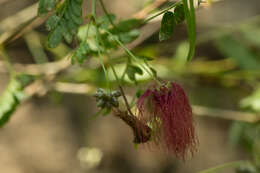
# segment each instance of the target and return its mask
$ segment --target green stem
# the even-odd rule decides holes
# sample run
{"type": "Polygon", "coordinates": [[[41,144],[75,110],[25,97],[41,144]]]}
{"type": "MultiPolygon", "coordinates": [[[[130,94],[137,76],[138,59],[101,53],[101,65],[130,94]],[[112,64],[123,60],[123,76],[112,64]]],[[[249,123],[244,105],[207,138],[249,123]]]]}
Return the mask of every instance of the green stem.
{"type": "Polygon", "coordinates": [[[99,0],[100,3],[103,10],[105,14],[108,18],[109,21],[114,28],[116,28],[116,27],[109,15],[109,14],[106,8],[105,7],[104,2],[103,4],[103,0],[99,0]]]}
{"type": "MultiPolygon", "coordinates": [[[[120,91],[122,95],[128,111],[131,116],[134,116],[131,110],[128,102],[123,89],[121,86],[121,84],[118,76],[117,75],[117,74],[114,68],[110,62],[110,58],[106,52],[108,58],[109,66],[110,64],[113,73],[115,77],[119,87],[120,91]]],[[[98,29],[96,24],[95,23],[96,33],[96,39],[98,47],[98,51],[99,57],[101,61],[102,66],[105,72],[107,77],[108,77],[107,75],[107,71],[105,69],[104,64],[102,60],[99,44],[99,40],[100,38],[98,29]]],[[[95,10],[96,6],[95,7],[96,1],[97,0],[92,0],[92,14],[95,21],[96,21],[96,14],[95,10]]],[[[108,78],[107,79],[108,81],[108,78]]]]}
{"type": "MultiPolygon", "coordinates": [[[[111,33],[110,32],[106,30],[105,32],[109,34],[126,52],[129,56],[138,61],[138,59],[125,45],[116,37],[111,33]]],[[[153,79],[160,84],[161,84],[159,80],[143,65],[141,63],[140,65],[153,79]]]]}
{"type": "Polygon", "coordinates": [[[92,24],[92,20],[90,20],[89,24],[88,24],[86,36],[83,41],[83,43],[86,43],[88,38],[90,26],[92,24]]]}
{"type": "Polygon", "coordinates": [[[128,64],[127,63],[124,71],[121,77],[121,81],[123,81],[125,76],[127,72],[127,68],[128,64]]]}
{"type": "MultiPolygon", "coordinates": [[[[105,50],[106,55],[108,58],[108,63],[111,68],[116,80],[118,84],[118,86],[122,95],[126,106],[128,111],[131,116],[135,116],[134,115],[132,112],[127,99],[123,89],[121,85],[121,82],[116,72],[114,67],[110,62],[110,57],[106,51],[105,50]]],[[[99,37],[99,33],[97,33],[98,35],[99,37]]]]}
{"type": "Polygon", "coordinates": [[[161,16],[159,15],[163,14],[173,8],[182,3],[181,2],[180,0],[179,2],[177,2],[173,4],[167,8],[159,12],[153,16],[149,17],[148,18],[143,20],[142,25],[147,23],[151,20],[157,17],[157,16],[161,16]]]}
{"type": "Polygon", "coordinates": [[[131,108],[129,104],[123,89],[120,83],[120,81],[114,68],[112,64],[110,64],[111,68],[116,79],[121,93],[123,97],[125,103],[128,111],[131,116],[135,116],[134,115],[131,110],[131,108]]]}
{"type": "Polygon", "coordinates": [[[236,161],[234,162],[227,163],[214,167],[215,168],[211,168],[198,172],[201,173],[215,173],[215,172],[223,169],[229,167],[237,167],[241,164],[246,162],[244,161],[236,161]]]}
{"type": "Polygon", "coordinates": [[[96,17],[96,0],[92,0],[92,15],[95,19],[96,17]]]}
{"type": "Polygon", "coordinates": [[[187,60],[191,60],[193,56],[195,51],[196,33],[195,13],[194,4],[193,5],[193,0],[182,0],[184,6],[184,10],[187,26],[188,35],[189,39],[189,46],[190,46],[187,58],[187,60]],[[190,6],[189,8],[188,2],[189,1],[190,6]]]}
{"type": "Polygon", "coordinates": [[[111,89],[110,86],[108,77],[108,73],[105,67],[103,60],[101,56],[101,53],[99,45],[99,36],[98,32],[99,34],[98,27],[96,25],[96,0],[92,0],[92,15],[94,19],[94,23],[96,32],[96,40],[98,48],[98,56],[103,70],[105,74],[105,76],[107,83],[108,88],[111,89]]]}

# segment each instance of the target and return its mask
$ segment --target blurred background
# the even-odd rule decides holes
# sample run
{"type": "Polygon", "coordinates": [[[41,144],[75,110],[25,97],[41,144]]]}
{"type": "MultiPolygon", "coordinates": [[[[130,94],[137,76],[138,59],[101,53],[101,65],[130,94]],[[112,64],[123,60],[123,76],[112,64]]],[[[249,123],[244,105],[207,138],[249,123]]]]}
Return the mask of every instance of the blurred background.
{"type": "MultiPolygon", "coordinates": [[[[218,165],[241,160],[250,160],[249,164],[241,164],[239,169],[229,168],[217,172],[230,173],[256,173],[260,163],[260,126],[259,122],[260,100],[260,85],[259,81],[260,73],[260,0],[229,0],[209,1],[200,5],[197,9],[197,40],[196,53],[194,59],[186,64],[185,59],[188,48],[186,29],[185,23],[177,26],[173,37],[169,41],[159,42],[158,37],[161,19],[157,18],[140,29],[141,35],[133,44],[129,45],[134,53],[150,56],[156,58],[151,64],[157,71],[159,76],[165,79],[179,82],[184,87],[193,107],[196,129],[200,144],[198,150],[194,157],[184,162],[178,160],[173,156],[157,151],[145,150],[141,147],[136,149],[133,143],[133,135],[131,129],[123,122],[111,115],[101,116],[91,118],[97,111],[95,100],[92,95],[96,87],[104,86],[104,80],[95,60],[89,60],[81,66],[75,65],[67,68],[66,64],[59,64],[60,68],[66,67],[54,77],[52,65],[35,65],[36,61],[35,56],[47,59],[49,64],[60,61],[76,45],[61,44],[56,48],[51,50],[45,47],[47,32],[44,25],[44,20],[38,20],[26,28],[21,27],[33,19],[37,13],[37,0],[0,0],[0,43],[8,42],[5,46],[11,61],[16,69],[33,73],[39,71],[46,76],[43,81],[37,83],[28,89],[27,93],[33,93],[31,98],[24,101],[19,105],[9,121],[0,131],[0,172],[7,173],[73,173],[122,173],[195,173],[218,165]],[[8,38],[23,28],[24,32],[16,37],[8,38]]],[[[109,12],[116,14],[118,20],[132,17],[145,7],[154,2],[150,0],[103,0],[109,12]]],[[[9,76],[4,59],[0,55],[0,92],[4,94],[9,82],[9,76]]],[[[130,99],[135,93],[135,88],[146,88],[149,81],[146,76],[138,76],[143,83],[137,87],[130,83],[125,85],[127,95],[130,99]]],[[[90,1],[84,0],[83,11],[84,16],[90,12],[90,1]]],[[[103,15],[100,7],[97,14],[103,15]]]]}

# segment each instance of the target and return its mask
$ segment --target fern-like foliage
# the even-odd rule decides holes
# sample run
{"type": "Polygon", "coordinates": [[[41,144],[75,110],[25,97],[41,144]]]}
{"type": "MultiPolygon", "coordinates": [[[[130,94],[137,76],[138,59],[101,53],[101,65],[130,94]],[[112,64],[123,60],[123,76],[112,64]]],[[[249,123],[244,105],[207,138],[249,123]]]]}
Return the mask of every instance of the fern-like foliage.
{"type": "MultiPolygon", "coordinates": [[[[73,38],[77,32],[79,26],[82,22],[82,9],[81,4],[82,6],[82,0],[65,0],[63,4],[62,4],[57,8],[55,13],[51,16],[49,18],[46,23],[46,27],[48,31],[50,31],[48,38],[48,42],[47,43],[48,47],[53,48],[57,46],[62,40],[63,37],[65,39],[67,43],[71,43],[73,39],[73,38]]],[[[39,2],[44,1],[48,1],[46,0],[42,0],[39,2]]]]}
{"type": "Polygon", "coordinates": [[[45,15],[50,11],[54,9],[55,9],[57,1],[58,0],[39,0],[38,13],[38,15],[45,15]]]}
{"type": "Polygon", "coordinates": [[[96,29],[93,23],[89,23],[80,27],[77,36],[81,43],[77,49],[76,49],[72,58],[72,62],[77,62],[81,64],[86,58],[88,54],[97,55],[98,53],[98,48],[100,48],[101,54],[103,50],[108,50],[115,49],[119,46],[118,45],[114,38],[113,38],[108,34],[104,31],[110,31],[108,32],[113,33],[114,37],[117,37],[123,44],[129,43],[136,39],[139,35],[140,33],[138,29],[135,27],[139,26],[141,21],[137,19],[132,19],[122,20],[116,23],[115,24],[116,16],[112,14],[102,16],[98,18],[95,24],[98,28],[98,32],[100,33],[100,39],[101,40],[97,41],[96,36],[96,29]],[[111,22],[111,20],[114,24],[112,26],[111,22]]]}

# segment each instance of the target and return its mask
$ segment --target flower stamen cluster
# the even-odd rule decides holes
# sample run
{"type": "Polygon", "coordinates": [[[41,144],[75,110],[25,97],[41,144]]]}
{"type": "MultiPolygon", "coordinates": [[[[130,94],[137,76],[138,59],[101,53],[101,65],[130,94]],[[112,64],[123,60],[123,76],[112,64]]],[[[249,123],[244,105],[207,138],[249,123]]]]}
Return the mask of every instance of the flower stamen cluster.
{"type": "Polygon", "coordinates": [[[174,153],[176,157],[180,158],[184,160],[189,154],[194,155],[198,141],[196,136],[194,127],[193,123],[192,110],[187,97],[184,91],[180,85],[172,82],[173,83],[164,84],[159,87],[153,87],[152,89],[148,89],[142,94],[138,100],[137,104],[138,114],[138,119],[144,123],[149,125],[152,130],[152,143],[164,149],[168,152],[174,153]]]}

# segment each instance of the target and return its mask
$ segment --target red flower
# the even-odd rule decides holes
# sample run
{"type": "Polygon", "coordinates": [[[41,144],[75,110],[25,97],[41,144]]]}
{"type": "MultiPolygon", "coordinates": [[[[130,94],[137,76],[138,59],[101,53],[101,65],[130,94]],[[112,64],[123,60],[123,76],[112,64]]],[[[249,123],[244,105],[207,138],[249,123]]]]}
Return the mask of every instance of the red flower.
{"type": "MultiPolygon", "coordinates": [[[[167,85],[163,85],[158,88],[155,87],[151,89],[146,90],[140,97],[137,102],[138,114],[138,119],[149,126],[152,130],[152,134],[151,139],[153,144],[162,148],[169,152],[174,153],[176,157],[180,158],[184,160],[189,154],[194,155],[198,141],[194,129],[192,113],[192,109],[190,105],[187,97],[184,91],[181,86],[176,83],[168,83],[167,85]]],[[[139,129],[140,132],[143,129],[139,129]]]]}

